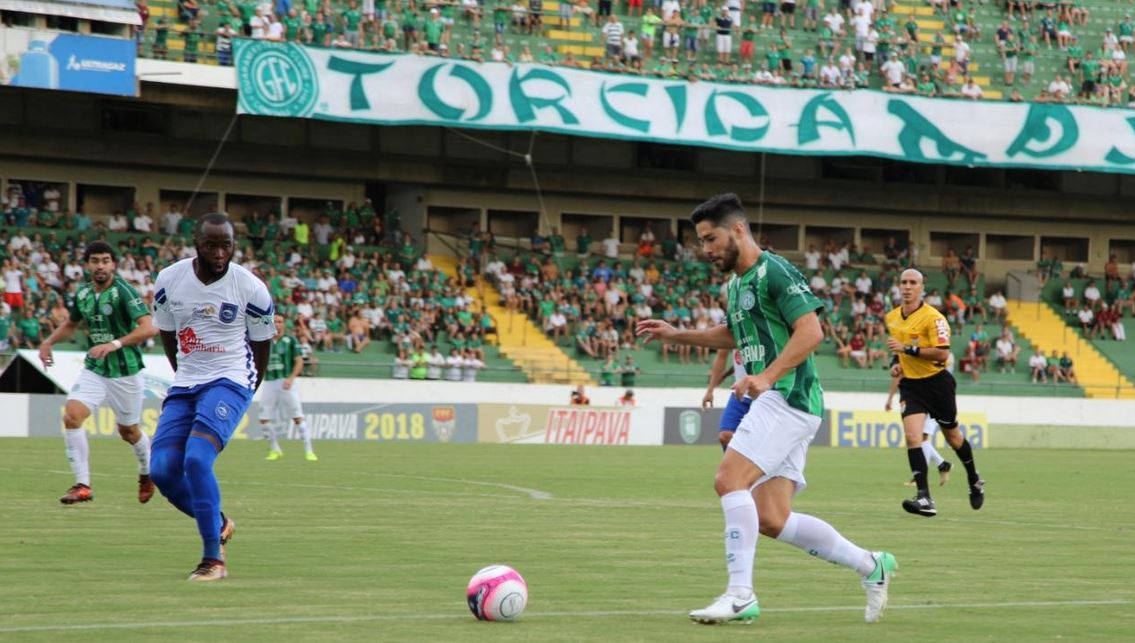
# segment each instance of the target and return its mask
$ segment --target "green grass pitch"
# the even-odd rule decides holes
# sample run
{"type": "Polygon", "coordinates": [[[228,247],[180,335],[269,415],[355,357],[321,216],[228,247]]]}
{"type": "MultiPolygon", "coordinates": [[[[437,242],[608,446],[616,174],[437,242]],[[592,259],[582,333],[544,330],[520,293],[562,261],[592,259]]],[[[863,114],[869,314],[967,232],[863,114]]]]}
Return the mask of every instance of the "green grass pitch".
{"type": "Polygon", "coordinates": [[[70,483],[62,439],[5,439],[0,448],[0,640],[23,641],[221,641],[727,641],[957,641],[1129,640],[1135,630],[1135,514],[1131,500],[1134,466],[1131,452],[1014,450],[978,452],[989,498],[982,512],[969,510],[961,467],[948,487],[937,491],[940,516],[927,520],[901,512],[907,463],[901,450],[811,450],[807,488],[795,508],[822,516],[858,544],[895,553],[901,565],[882,624],[862,623],[863,594],[855,574],[763,537],[759,542],[756,582],[764,613],[755,624],[709,627],[691,624],[683,613],[705,605],[723,589],[722,517],[710,483],[721,451],[708,447],[565,447],[486,445],[388,445],[336,442],[318,443],[319,463],[305,463],[295,442],[280,462],[264,462],[264,443],[235,442],[218,462],[226,510],[239,524],[228,552],[231,577],[216,584],[190,584],[184,580],[201,554],[194,523],[157,496],[147,507],[136,503],[132,453],[119,441],[92,440],[95,502],[63,508],[56,500],[70,483]],[[475,569],[490,563],[509,563],[522,573],[531,587],[528,610],[518,623],[476,623],[464,604],[464,586],[475,569]]]}

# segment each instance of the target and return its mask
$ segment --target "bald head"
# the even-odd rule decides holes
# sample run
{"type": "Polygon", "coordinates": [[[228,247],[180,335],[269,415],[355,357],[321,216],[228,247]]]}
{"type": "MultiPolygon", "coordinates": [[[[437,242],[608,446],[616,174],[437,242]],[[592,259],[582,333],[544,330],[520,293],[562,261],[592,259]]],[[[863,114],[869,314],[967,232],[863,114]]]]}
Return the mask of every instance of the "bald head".
{"type": "Polygon", "coordinates": [[[907,269],[900,274],[899,285],[904,308],[912,309],[917,307],[922,299],[924,288],[924,275],[919,271],[915,269],[907,269]]]}

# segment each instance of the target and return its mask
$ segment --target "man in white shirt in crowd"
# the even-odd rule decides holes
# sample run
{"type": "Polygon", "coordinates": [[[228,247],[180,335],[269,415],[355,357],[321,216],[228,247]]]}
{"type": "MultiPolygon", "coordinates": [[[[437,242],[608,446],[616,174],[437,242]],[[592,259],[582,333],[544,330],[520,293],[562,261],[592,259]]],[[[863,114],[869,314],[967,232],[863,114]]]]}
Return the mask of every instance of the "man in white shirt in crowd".
{"type": "Polygon", "coordinates": [[[148,211],[143,211],[134,218],[133,224],[133,228],[135,232],[146,234],[151,233],[153,225],[153,220],[149,215],[148,211]]]}
{"type": "Polygon", "coordinates": [[[999,291],[996,291],[988,300],[990,312],[995,320],[999,321],[1004,320],[1007,313],[1007,301],[1003,294],[999,291]]]}
{"type": "Polygon", "coordinates": [[[822,257],[821,253],[815,249],[814,245],[810,244],[804,255],[805,263],[805,267],[807,271],[812,272],[819,270],[822,257]]]}
{"type": "Polygon", "coordinates": [[[112,232],[125,232],[129,224],[128,220],[122,212],[115,212],[110,218],[107,223],[108,230],[112,232]]]}
{"type": "Polygon", "coordinates": [[[438,349],[436,345],[432,345],[430,353],[427,358],[427,380],[440,380],[442,376],[442,372],[446,365],[446,358],[438,349]]]}
{"type": "Polygon", "coordinates": [[[604,255],[609,258],[617,258],[619,254],[619,248],[620,242],[616,235],[615,231],[611,229],[610,236],[602,241],[602,245],[604,250],[604,255]]]}
{"type": "Polygon", "coordinates": [[[477,372],[485,367],[484,362],[480,359],[475,351],[471,349],[466,349],[462,370],[463,377],[463,381],[468,382],[475,382],[477,377],[477,372]]]}
{"type": "Polygon", "coordinates": [[[171,202],[169,210],[162,216],[162,222],[163,232],[167,235],[176,235],[178,226],[183,217],[180,211],[180,205],[171,202]]]}
{"type": "Polygon", "coordinates": [[[1029,365],[1032,383],[1047,383],[1047,360],[1042,349],[1037,348],[1029,360],[1029,365]]]}
{"type": "Polygon", "coordinates": [[[454,382],[462,380],[462,370],[464,366],[464,359],[459,353],[457,349],[453,347],[450,354],[446,359],[446,367],[445,380],[454,382]]]}

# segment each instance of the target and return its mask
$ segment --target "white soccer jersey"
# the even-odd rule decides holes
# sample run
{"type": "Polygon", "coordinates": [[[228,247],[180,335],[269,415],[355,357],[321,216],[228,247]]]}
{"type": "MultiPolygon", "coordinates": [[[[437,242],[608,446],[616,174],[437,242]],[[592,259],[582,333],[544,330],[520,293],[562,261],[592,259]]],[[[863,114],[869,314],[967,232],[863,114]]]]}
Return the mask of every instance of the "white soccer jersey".
{"type": "Polygon", "coordinates": [[[274,336],[272,300],[266,287],[258,278],[238,264],[230,263],[228,270],[220,280],[208,285],[202,284],[195,274],[192,259],[184,259],[159,272],[155,287],[154,322],[159,330],[176,332],[178,341],[177,369],[173,385],[184,388],[225,378],[253,390],[257,375],[249,341],[266,341],[274,336]]]}

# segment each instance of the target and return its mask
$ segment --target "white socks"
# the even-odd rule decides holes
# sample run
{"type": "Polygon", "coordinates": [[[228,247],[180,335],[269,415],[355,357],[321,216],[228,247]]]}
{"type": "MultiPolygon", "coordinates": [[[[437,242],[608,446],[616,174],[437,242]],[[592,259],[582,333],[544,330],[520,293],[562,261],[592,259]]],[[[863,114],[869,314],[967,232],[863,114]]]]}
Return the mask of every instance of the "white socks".
{"type": "Polygon", "coordinates": [[[310,431],[305,419],[302,419],[300,423],[296,425],[304,444],[305,453],[313,453],[312,441],[310,431]]]}
{"type": "Polygon", "coordinates": [[[149,471],[151,447],[151,439],[145,432],[140,430],[140,439],[135,443],[131,445],[139,465],[139,475],[149,475],[149,471]]]}
{"type": "Polygon", "coordinates": [[[66,452],[76,483],[90,486],[89,455],[89,446],[86,431],[80,427],[76,429],[64,429],[66,452]]]}
{"type": "Polygon", "coordinates": [[[728,586],[730,592],[743,593],[753,589],[753,570],[759,526],[757,509],[750,491],[746,489],[725,494],[720,498],[725,520],[725,531],[724,538],[729,579],[728,586]]]}
{"type": "Polygon", "coordinates": [[[264,437],[270,440],[270,450],[275,451],[280,451],[277,434],[277,430],[274,421],[261,424],[264,437]]]}
{"type": "Polygon", "coordinates": [[[783,529],[777,539],[781,541],[795,546],[821,559],[853,569],[861,576],[866,577],[874,571],[875,562],[870,552],[859,547],[845,538],[829,524],[820,519],[810,515],[793,512],[786,521],[783,529]]]}
{"type": "Polygon", "coordinates": [[[921,448],[925,456],[928,465],[935,467],[943,462],[944,459],[933,444],[932,438],[923,441],[921,448]]]}

